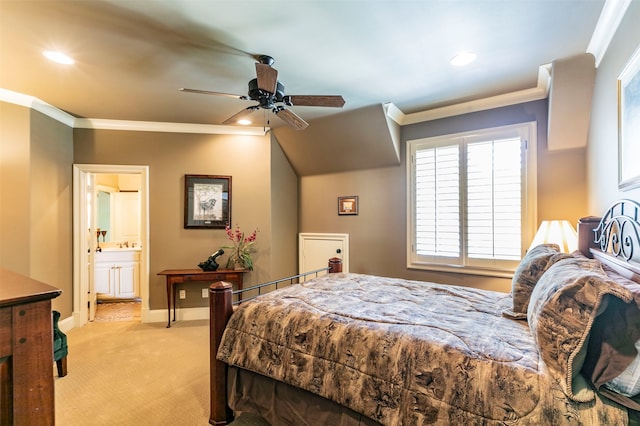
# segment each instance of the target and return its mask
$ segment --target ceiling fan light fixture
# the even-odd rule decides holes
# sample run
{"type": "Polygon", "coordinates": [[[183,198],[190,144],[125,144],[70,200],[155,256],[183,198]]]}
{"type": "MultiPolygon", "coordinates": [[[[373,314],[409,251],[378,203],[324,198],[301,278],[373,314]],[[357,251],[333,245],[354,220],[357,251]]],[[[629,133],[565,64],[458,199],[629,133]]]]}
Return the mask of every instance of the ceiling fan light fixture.
{"type": "Polygon", "coordinates": [[[52,51],[48,50],[42,52],[44,56],[48,59],[57,63],[67,65],[71,65],[75,63],[75,60],[67,55],[59,51],[52,51]]]}
{"type": "Polygon", "coordinates": [[[454,66],[464,66],[469,64],[473,62],[478,56],[473,52],[468,51],[464,51],[458,53],[451,58],[450,64],[454,66]]]}
{"type": "Polygon", "coordinates": [[[243,96],[205,90],[181,88],[179,90],[184,92],[193,93],[217,95],[258,102],[257,103],[238,112],[226,120],[221,124],[235,124],[248,125],[252,122],[247,119],[248,115],[259,109],[270,110],[291,127],[297,130],[304,130],[309,124],[291,110],[285,108],[285,106],[339,107],[344,107],[345,101],[341,95],[285,95],[283,84],[277,80],[278,71],[271,67],[274,61],[271,56],[263,55],[254,58],[260,62],[256,64],[256,77],[248,82],[248,96],[243,96]]]}

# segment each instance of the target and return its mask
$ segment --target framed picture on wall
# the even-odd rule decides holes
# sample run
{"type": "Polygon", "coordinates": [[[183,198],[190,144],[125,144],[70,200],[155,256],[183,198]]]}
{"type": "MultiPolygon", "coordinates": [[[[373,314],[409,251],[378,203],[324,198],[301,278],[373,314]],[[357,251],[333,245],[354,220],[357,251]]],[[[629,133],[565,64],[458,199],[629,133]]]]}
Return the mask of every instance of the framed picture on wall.
{"type": "Polygon", "coordinates": [[[201,228],[224,229],[226,225],[231,223],[231,176],[199,175],[185,175],[184,223],[184,228],[201,228]]]}
{"type": "Polygon", "coordinates": [[[619,189],[624,190],[640,187],[640,169],[637,162],[640,155],[640,46],[631,57],[618,79],[618,131],[619,189]]]}
{"type": "Polygon", "coordinates": [[[358,196],[342,196],[338,198],[338,215],[358,215],[358,196]]]}

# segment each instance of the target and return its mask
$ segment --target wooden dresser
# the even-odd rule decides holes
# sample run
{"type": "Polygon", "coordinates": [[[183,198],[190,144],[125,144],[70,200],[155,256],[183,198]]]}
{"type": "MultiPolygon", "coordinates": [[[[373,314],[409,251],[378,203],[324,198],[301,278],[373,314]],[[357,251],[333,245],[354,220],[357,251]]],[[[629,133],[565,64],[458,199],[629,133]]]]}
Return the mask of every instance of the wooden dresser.
{"type": "Polygon", "coordinates": [[[61,294],[61,290],[19,274],[0,268],[0,425],[55,425],[54,408],[53,347],[52,313],[51,300],[61,294]]]}

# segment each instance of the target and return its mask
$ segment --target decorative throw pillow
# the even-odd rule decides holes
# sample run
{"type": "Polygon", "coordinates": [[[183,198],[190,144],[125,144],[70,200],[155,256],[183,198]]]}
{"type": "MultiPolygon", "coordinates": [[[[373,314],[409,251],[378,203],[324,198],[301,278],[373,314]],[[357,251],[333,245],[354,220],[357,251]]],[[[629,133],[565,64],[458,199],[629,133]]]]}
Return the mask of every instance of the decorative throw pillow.
{"type": "Polygon", "coordinates": [[[520,263],[514,274],[512,281],[512,292],[513,308],[503,311],[504,315],[510,318],[517,319],[527,319],[527,310],[531,294],[535,285],[543,274],[551,265],[559,260],[569,257],[571,255],[560,252],[558,244],[541,244],[529,250],[520,263]]]}
{"type": "Polygon", "coordinates": [[[571,257],[555,262],[542,276],[532,292],[527,315],[531,331],[541,356],[550,373],[559,383],[565,394],[574,401],[583,402],[594,400],[595,393],[587,386],[586,380],[579,374],[585,355],[583,348],[586,344],[594,320],[604,302],[604,297],[607,293],[628,303],[633,297],[630,291],[607,277],[598,261],[571,257]]]}

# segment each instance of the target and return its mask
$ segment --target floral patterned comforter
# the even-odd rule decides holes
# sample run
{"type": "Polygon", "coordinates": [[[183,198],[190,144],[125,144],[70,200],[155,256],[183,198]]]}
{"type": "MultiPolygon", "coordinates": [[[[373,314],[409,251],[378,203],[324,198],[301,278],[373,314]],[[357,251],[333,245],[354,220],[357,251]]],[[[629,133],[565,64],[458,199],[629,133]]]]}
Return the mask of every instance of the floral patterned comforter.
{"type": "Polygon", "coordinates": [[[590,403],[576,403],[567,399],[560,388],[548,375],[526,322],[502,317],[501,312],[512,304],[510,294],[453,286],[355,274],[332,274],[267,294],[244,304],[233,314],[227,327],[218,354],[218,359],[323,396],[385,425],[469,424],[626,424],[627,413],[615,405],[599,398],[590,403]]]}

